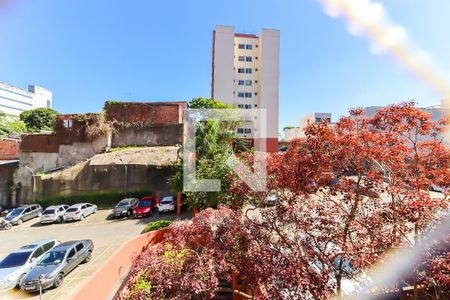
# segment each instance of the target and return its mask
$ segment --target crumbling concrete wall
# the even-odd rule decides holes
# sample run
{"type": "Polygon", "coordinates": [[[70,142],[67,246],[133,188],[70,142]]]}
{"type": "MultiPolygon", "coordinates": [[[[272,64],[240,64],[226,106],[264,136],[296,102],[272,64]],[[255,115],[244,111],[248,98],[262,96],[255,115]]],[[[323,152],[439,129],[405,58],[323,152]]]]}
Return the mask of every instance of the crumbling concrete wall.
{"type": "Polygon", "coordinates": [[[157,125],[138,128],[130,127],[132,128],[122,128],[113,134],[112,141],[112,146],[114,147],[131,145],[144,146],[166,146],[181,145],[183,142],[183,124],[170,124],[166,125],[157,125]]]}
{"type": "Polygon", "coordinates": [[[19,152],[20,141],[19,140],[11,139],[1,139],[0,137],[0,159],[9,159],[17,157],[19,152]]]}

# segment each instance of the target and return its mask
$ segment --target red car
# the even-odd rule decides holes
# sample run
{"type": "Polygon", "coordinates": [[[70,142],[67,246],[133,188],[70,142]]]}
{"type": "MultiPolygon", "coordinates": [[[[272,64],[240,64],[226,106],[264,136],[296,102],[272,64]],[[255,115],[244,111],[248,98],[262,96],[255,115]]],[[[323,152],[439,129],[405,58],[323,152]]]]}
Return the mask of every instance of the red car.
{"type": "Polygon", "coordinates": [[[157,206],[159,202],[159,201],[156,197],[150,196],[146,196],[139,200],[139,201],[137,205],[133,210],[133,214],[134,218],[138,218],[143,217],[150,216],[157,206]]]}

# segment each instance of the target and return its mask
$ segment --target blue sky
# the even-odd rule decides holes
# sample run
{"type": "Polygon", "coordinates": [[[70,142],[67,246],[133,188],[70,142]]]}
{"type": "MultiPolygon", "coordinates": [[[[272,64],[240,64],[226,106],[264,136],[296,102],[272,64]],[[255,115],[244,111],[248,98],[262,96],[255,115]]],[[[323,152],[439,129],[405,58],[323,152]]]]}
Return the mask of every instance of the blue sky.
{"type": "MultiPolygon", "coordinates": [[[[366,39],[349,35],[344,21],[331,18],[324,13],[319,3],[313,0],[271,1],[267,0],[209,1],[205,0],[173,1],[133,0],[127,1],[105,0],[16,0],[0,1],[0,81],[24,88],[32,83],[51,89],[54,94],[54,108],[63,113],[92,112],[100,111],[105,100],[161,101],[188,100],[198,96],[210,97],[212,31],[216,24],[233,25],[242,33],[258,33],[261,27],[281,29],[280,127],[297,124],[300,117],[311,112],[332,112],[334,119],[346,113],[349,107],[381,105],[413,99],[423,106],[438,104],[442,97],[414,77],[388,56],[374,56],[366,39]]],[[[444,73],[450,66],[450,21],[446,13],[450,10],[450,1],[387,0],[381,1],[392,20],[404,27],[414,44],[427,52],[444,73]]]]}

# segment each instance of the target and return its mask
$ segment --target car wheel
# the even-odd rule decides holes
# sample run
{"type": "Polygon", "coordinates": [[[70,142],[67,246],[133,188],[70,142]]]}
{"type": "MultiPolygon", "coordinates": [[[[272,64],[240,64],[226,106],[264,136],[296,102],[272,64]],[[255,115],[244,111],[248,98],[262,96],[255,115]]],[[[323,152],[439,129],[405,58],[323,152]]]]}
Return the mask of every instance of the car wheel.
{"type": "Polygon", "coordinates": [[[12,224],[9,223],[5,225],[5,229],[8,230],[12,228],[12,224]]]}
{"type": "Polygon", "coordinates": [[[86,256],[83,262],[83,263],[87,263],[91,260],[92,256],[92,252],[90,251],[89,251],[86,256]]]}
{"type": "Polygon", "coordinates": [[[80,221],[82,221],[84,219],[84,215],[82,214],[80,217],[80,221]]]}
{"type": "Polygon", "coordinates": [[[62,285],[62,284],[64,280],[64,275],[61,273],[60,273],[55,277],[54,284],[54,288],[57,288],[62,285]]]}
{"type": "Polygon", "coordinates": [[[20,219],[17,221],[17,225],[19,225],[23,223],[23,221],[24,220],[20,219]]]}

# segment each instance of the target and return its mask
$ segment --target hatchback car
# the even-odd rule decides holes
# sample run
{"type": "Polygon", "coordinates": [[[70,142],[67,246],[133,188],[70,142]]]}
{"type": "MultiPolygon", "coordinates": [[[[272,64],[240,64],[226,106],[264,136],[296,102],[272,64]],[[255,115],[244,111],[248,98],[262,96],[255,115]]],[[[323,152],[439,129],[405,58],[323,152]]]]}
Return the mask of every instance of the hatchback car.
{"type": "Polygon", "coordinates": [[[152,196],[146,196],[148,197],[143,197],[138,203],[136,207],[133,210],[133,216],[136,218],[150,216],[155,209],[156,209],[158,202],[159,202],[157,198],[152,196]]]}
{"type": "Polygon", "coordinates": [[[125,216],[130,217],[133,213],[133,209],[135,208],[139,201],[139,199],[135,198],[127,198],[120,201],[113,210],[112,215],[114,217],[121,217],[125,216]]]}
{"type": "Polygon", "coordinates": [[[22,280],[20,284],[21,289],[28,292],[34,292],[39,291],[40,287],[44,290],[52,287],[57,288],[63,283],[64,277],[79,265],[90,261],[92,257],[92,252],[94,248],[93,242],[90,240],[80,240],[76,241],[71,241],[60,244],[45,254],[37,263],[36,267],[31,270],[22,280]]]}
{"type": "Polygon", "coordinates": [[[177,201],[175,196],[165,196],[165,198],[164,196],[160,202],[159,207],[159,209],[158,207],[159,212],[172,212],[176,210],[177,201]]]}
{"type": "Polygon", "coordinates": [[[79,204],[76,204],[71,206],[66,210],[64,215],[66,221],[78,220],[82,220],[86,217],[97,212],[97,206],[89,203],[83,203],[79,204]]]}
{"type": "Polygon", "coordinates": [[[22,247],[6,256],[0,263],[0,292],[8,290],[16,287],[29,271],[35,266],[40,258],[52,248],[60,243],[56,240],[44,240],[32,243],[22,247]]]}
{"type": "Polygon", "coordinates": [[[41,223],[54,223],[54,222],[58,223],[62,222],[65,218],[64,216],[65,212],[69,207],[68,205],[57,205],[55,206],[50,206],[48,207],[41,213],[40,220],[41,223]]]}
{"type": "Polygon", "coordinates": [[[13,225],[18,225],[24,222],[34,218],[38,217],[42,210],[41,206],[37,204],[32,204],[34,205],[27,205],[16,208],[11,211],[5,218],[8,221],[13,225]]]}

